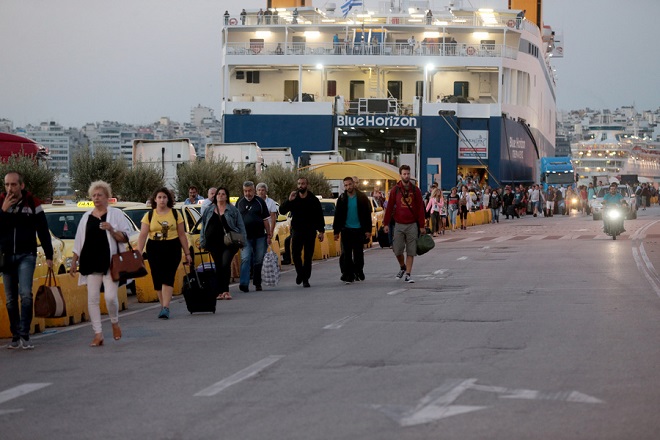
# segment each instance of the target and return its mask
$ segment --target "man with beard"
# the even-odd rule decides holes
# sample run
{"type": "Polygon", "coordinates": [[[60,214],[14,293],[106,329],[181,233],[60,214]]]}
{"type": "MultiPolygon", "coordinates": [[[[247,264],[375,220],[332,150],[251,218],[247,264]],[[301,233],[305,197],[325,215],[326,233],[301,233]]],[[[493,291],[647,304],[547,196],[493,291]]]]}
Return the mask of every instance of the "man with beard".
{"type": "Polygon", "coordinates": [[[384,219],[384,232],[388,234],[391,217],[395,219],[395,227],[392,248],[400,266],[400,271],[396,274],[396,279],[403,279],[404,273],[406,283],[415,283],[411,276],[414,257],[416,253],[416,240],[420,234],[426,234],[425,223],[425,209],[421,192],[410,180],[410,165],[401,165],[399,169],[401,179],[389,193],[388,204],[384,219]],[[407,254],[404,260],[404,250],[407,254]]]}
{"type": "Polygon", "coordinates": [[[354,281],[362,281],[366,278],[363,271],[364,265],[363,244],[370,239],[372,230],[371,203],[368,197],[356,188],[354,178],[347,177],[343,180],[345,191],[337,200],[333,226],[335,241],[339,240],[341,234],[341,253],[340,260],[341,280],[348,284],[354,281]]]}
{"type": "Polygon", "coordinates": [[[291,226],[292,258],[297,272],[296,284],[302,284],[306,288],[310,287],[309,280],[311,276],[312,261],[317,231],[319,241],[323,242],[325,230],[325,223],[322,206],[319,200],[308,188],[308,181],[306,177],[300,177],[297,181],[298,190],[291,193],[288,199],[280,206],[280,214],[286,214],[291,211],[292,217],[291,226]],[[304,248],[304,263],[301,255],[304,248]]]}

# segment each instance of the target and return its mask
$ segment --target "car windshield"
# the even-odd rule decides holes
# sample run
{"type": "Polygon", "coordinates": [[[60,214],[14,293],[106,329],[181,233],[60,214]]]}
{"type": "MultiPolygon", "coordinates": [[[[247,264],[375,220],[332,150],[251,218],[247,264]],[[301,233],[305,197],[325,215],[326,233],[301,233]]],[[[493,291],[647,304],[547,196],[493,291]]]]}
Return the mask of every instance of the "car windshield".
{"type": "Polygon", "coordinates": [[[80,221],[85,212],[82,211],[78,212],[45,212],[49,228],[55,236],[61,239],[74,239],[76,234],[77,228],[80,221]]]}
{"type": "Polygon", "coordinates": [[[137,227],[140,229],[142,219],[147,212],[151,210],[150,209],[145,207],[146,208],[138,209],[134,209],[126,210],[124,211],[137,227]]]}
{"type": "Polygon", "coordinates": [[[331,202],[321,202],[322,207],[324,216],[334,216],[335,214],[335,210],[336,206],[335,203],[331,202]]]}
{"type": "MultiPolygon", "coordinates": [[[[598,193],[597,196],[599,198],[604,198],[605,194],[609,192],[609,187],[605,188],[601,188],[598,193]]],[[[618,192],[624,197],[628,197],[628,188],[626,187],[618,187],[618,192]]]]}

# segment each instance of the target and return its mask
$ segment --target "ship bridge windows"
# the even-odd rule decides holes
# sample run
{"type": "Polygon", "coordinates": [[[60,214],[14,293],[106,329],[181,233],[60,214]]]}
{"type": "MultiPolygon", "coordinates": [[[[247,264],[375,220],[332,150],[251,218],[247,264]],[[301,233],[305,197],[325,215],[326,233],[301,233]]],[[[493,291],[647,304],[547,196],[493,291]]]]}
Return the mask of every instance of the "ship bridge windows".
{"type": "Polygon", "coordinates": [[[401,160],[410,162],[410,157],[414,158],[417,154],[418,129],[410,128],[366,127],[337,127],[337,143],[338,149],[346,161],[368,159],[387,163],[398,167],[401,160]]]}

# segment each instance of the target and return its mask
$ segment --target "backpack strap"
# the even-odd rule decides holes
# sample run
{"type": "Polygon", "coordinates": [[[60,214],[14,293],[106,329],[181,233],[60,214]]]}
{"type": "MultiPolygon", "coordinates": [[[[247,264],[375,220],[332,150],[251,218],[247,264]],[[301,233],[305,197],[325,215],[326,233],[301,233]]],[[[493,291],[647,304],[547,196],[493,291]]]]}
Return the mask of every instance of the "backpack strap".
{"type": "MultiPolygon", "coordinates": [[[[174,208],[172,208],[172,212],[175,220],[175,223],[178,223],[178,213],[176,209],[174,208]]],[[[148,214],[148,218],[149,224],[151,223],[153,216],[154,209],[151,209],[148,214]]]]}

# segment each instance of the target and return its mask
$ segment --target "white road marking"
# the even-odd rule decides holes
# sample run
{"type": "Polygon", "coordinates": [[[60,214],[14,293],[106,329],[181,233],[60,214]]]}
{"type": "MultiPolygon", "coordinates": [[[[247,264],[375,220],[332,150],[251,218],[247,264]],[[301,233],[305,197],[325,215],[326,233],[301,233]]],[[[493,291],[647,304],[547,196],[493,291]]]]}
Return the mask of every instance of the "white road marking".
{"type": "Polygon", "coordinates": [[[647,230],[654,224],[660,220],[657,220],[646,225],[634,233],[632,237],[633,241],[632,254],[639,272],[641,272],[647,280],[656,294],[656,295],[660,297],[660,281],[657,270],[656,270],[645,251],[643,242],[641,241],[644,237],[647,230]]]}
{"type": "Polygon", "coordinates": [[[398,289],[387,293],[387,295],[395,295],[401,293],[402,293],[408,290],[409,289],[398,289]]]}
{"type": "Polygon", "coordinates": [[[546,235],[533,235],[523,240],[526,241],[535,241],[542,240],[548,236],[546,235]]]}
{"type": "Polygon", "coordinates": [[[480,250],[485,250],[490,249],[490,246],[485,246],[479,249],[480,250]]]}
{"type": "Polygon", "coordinates": [[[491,241],[496,242],[502,242],[513,238],[515,236],[500,236],[502,237],[498,237],[491,241]]]}
{"type": "Polygon", "coordinates": [[[483,237],[476,236],[474,237],[470,237],[460,240],[456,241],[459,243],[466,242],[471,242],[476,241],[481,239],[483,237]]]}
{"type": "Polygon", "coordinates": [[[448,272],[448,269],[441,269],[434,271],[433,274],[436,275],[444,274],[444,273],[448,272]]]}
{"type": "Polygon", "coordinates": [[[24,410],[22,409],[11,409],[7,410],[0,410],[0,416],[7,414],[11,414],[21,412],[24,410]]]}
{"type": "Polygon", "coordinates": [[[360,315],[351,315],[340,319],[330,324],[323,327],[323,329],[329,330],[332,329],[340,329],[343,325],[352,320],[358,317],[360,315]]]}
{"type": "Polygon", "coordinates": [[[1,404],[29,393],[33,392],[51,385],[51,383],[26,383],[10,389],[0,392],[0,404],[1,404]]]}
{"type": "Polygon", "coordinates": [[[198,397],[208,397],[216,395],[227,388],[253,376],[282,359],[285,356],[274,355],[263,359],[248,367],[200,391],[193,396],[198,397]]]}
{"type": "Polygon", "coordinates": [[[468,258],[467,256],[464,256],[457,258],[457,261],[467,260],[468,258]]]}
{"type": "Polygon", "coordinates": [[[568,234],[570,235],[565,235],[559,238],[559,240],[571,240],[575,239],[579,237],[579,235],[568,234]]]}
{"type": "Polygon", "coordinates": [[[601,400],[577,391],[559,392],[543,392],[535,390],[519,389],[511,389],[503,387],[480,385],[476,383],[477,379],[460,379],[448,380],[422,398],[416,406],[412,407],[388,405],[372,405],[373,408],[379,410],[398,423],[402,427],[414,426],[435,421],[455,415],[462,414],[487,408],[486,406],[452,405],[464,392],[470,390],[503,394],[499,398],[544,400],[581,403],[605,403],[601,400]]]}

